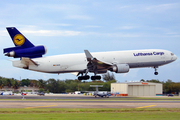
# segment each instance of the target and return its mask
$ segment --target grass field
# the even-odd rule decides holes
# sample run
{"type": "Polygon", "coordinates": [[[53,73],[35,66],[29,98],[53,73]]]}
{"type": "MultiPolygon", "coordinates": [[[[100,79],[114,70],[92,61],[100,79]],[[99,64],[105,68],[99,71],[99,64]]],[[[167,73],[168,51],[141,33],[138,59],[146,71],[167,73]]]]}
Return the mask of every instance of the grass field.
{"type": "Polygon", "coordinates": [[[0,120],[102,120],[115,120],[119,119],[126,120],[172,120],[179,120],[180,118],[180,108],[168,108],[170,109],[164,108],[155,108],[135,109],[113,109],[109,108],[101,109],[72,109],[54,108],[28,109],[24,109],[16,108],[18,109],[10,108],[3,108],[5,109],[0,109],[0,120]]]}
{"type": "MultiPolygon", "coordinates": [[[[31,107],[33,108],[0,108],[0,120],[102,120],[132,120],[180,120],[180,108],[118,108],[120,109],[114,108],[91,108],[93,109],[87,108],[39,108],[35,108],[31,107]]],[[[73,99],[75,100],[69,99],[27,99],[24,101],[131,101],[131,100],[135,101],[135,100],[139,101],[154,100],[152,101],[161,100],[173,100],[178,101],[180,100],[179,96],[178,98],[172,97],[162,98],[156,97],[158,98],[144,98],[134,97],[132,98],[118,98],[98,99],[92,99],[94,100],[86,99],[73,99]]],[[[25,100],[19,99],[0,99],[0,103],[2,101],[23,101],[25,100]]]]}

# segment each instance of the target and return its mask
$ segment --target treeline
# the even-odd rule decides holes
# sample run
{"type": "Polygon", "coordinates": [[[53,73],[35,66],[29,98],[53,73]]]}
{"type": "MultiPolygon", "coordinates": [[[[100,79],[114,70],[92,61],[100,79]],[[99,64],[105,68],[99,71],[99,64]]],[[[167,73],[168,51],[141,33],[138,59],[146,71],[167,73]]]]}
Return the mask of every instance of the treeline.
{"type": "Polygon", "coordinates": [[[33,80],[27,79],[17,80],[13,78],[12,79],[8,78],[6,78],[0,77],[0,88],[1,90],[4,86],[13,87],[14,89],[18,89],[21,86],[27,86],[36,87],[40,88],[39,92],[45,92],[60,93],[64,93],[78,91],[95,91],[95,88],[89,86],[92,85],[103,85],[103,87],[98,89],[101,91],[110,91],[110,87],[111,83],[115,83],[117,81],[115,80],[97,81],[91,81],[91,82],[75,80],[61,80],[49,79],[46,81],[41,79],[39,80],[33,80]]]}
{"type": "MultiPolygon", "coordinates": [[[[64,93],[78,91],[95,91],[95,88],[89,86],[92,85],[103,85],[103,87],[98,89],[101,91],[110,91],[111,83],[115,83],[116,82],[115,78],[113,74],[112,75],[108,73],[108,74],[103,75],[103,81],[88,81],[70,80],[57,80],[53,79],[43,80],[41,79],[37,80],[27,79],[17,80],[13,78],[8,78],[0,77],[0,89],[1,89],[5,86],[10,87],[14,87],[12,88],[17,89],[21,86],[25,86],[38,87],[40,92],[42,91],[46,92],[59,93],[64,93]]],[[[173,80],[161,81],[153,79],[151,80],[143,80],[143,79],[139,81],[146,82],[163,83],[163,93],[165,94],[174,93],[178,94],[180,91],[180,82],[177,83],[172,81],[173,80]]]]}

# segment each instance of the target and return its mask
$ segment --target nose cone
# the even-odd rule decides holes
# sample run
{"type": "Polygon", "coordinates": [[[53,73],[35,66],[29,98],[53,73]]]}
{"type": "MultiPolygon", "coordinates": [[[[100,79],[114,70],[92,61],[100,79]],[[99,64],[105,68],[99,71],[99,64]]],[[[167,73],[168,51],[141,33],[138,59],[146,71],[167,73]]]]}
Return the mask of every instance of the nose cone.
{"type": "Polygon", "coordinates": [[[175,56],[174,54],[173,60],[175,61],[177,58],[176,54],[175,56]]]}

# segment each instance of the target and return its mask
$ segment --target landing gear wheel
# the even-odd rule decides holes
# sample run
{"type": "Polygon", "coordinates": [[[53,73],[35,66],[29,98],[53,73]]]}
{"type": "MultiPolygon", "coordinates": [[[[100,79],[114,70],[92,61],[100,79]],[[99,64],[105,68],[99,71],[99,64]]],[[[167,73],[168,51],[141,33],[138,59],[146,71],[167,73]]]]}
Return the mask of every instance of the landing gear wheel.
{"type": "Polygon", "coordinates": [[[80,76],[79,75],[78,80],[87,80],[91,77],[87,75],[85,76],[80,76]]]}
{"type": "Polygon", "coordinates": [[[157,70],[158,66],[154,66],[155,71],[154,74],[157,75],[158,75],[158,74],[157,70]]]}
{"type": "Polygon", "coordinates": [[[96,76],[91,76],[91,80],[96,80],[96,77],[95,79],[96,76]]]}
{"type": "Polygon", "coordinates": [[[101,78],[101,76],[96,76],[96,79],[100,80],[101,78]]]}
{"type": "Polygon", "coordinates": [[[158,72],[154,72],[155,75],[158,75],[158,72]]]}
{"type": "Polygon", "coordinates": [[[82,80],[83,79],[81,75],[80,77],[79,75],[78,80],[82,80]]]}
{"type": "Polygon", "coordinates": [[[87,80],[91,77],[87,75],[85,77],[84,75],[84,80],[87,80]]]}
{"type": "Polygon", "coordinates": [[[101,76],[91,76],[91,80],[100,80],[101,78],[101,76]]]}

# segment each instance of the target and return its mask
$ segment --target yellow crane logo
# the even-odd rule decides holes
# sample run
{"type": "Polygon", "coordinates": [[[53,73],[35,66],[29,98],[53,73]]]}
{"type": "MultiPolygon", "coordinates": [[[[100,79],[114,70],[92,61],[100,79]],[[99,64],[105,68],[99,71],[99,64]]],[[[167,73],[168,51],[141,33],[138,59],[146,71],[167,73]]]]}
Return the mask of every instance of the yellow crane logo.
{"type": "Polygon", "coordinates": [[[14,36],[13,40],[15,44],[15,45],[20,46],[24,44],[25,40],[24,36],[20,34],[18,34],[14,36]]]}

